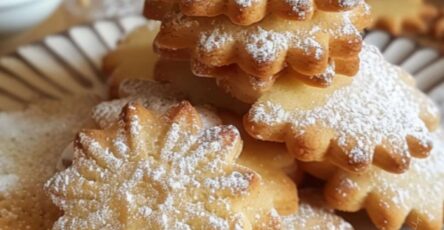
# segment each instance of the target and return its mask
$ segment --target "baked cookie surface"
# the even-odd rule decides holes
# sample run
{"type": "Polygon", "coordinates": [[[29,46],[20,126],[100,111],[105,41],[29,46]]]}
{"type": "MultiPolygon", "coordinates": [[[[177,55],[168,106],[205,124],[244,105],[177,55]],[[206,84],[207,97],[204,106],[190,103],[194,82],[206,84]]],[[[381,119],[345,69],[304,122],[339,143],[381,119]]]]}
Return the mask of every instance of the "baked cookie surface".
{"type": "Polygon", "coordinates": [[[245,116],[244,123],[247,131],[253,136],[259,139],[286,143],[289,149],[300,161],[320,161],[327,160],[345,169],[353,171],[365,171],[372,163],[386,170],[399,173],[405,171],[409,166],[411,157],[426,158],[432,147],[430,131],[437,128],[439,121],[437,108],[425,95],[415,88],[413,80],[409,75],[397,67],[387,63],[375,47],[366,46],[361,55],[361,70],[354,79],[338,76],[333,86],[325,89],[320,89],[309,87],[290,77],[282,76],[268,93],[264,94],[253,106],[249,113],[245,116]]]}
{"type": "Polygon", "coordinates": [[[402,174],[393,174],[385,171],[373,166],[366,172],[357,174],[344,171],[326,162],[320,163],[313,163],[303,164],[303,168],[308,172],[313,175],[327,181],[324,193],[328,203],[335,209],[351,212],[355,212],[361,209],[365,209],[373,222],[378,229],[399,229],[405,224],[414,229],[441,229],[442,225],[444,202],[444,182],[442,178],[444,171],[442,167],[444,163],[444,142],[442,131],[439,131],[433,134],[433,140],[434,148],[427,159],[418,159],[412,162],[411,168],[402,174]]]}
{"type": "Polygon", "coordinates": [[[147,0],[145,6],[144,13],[148,18],[160,20],[170,11],[176,7],[180,8],[181,12],[188,16],[212,17],[220,15],[224,15],[228,17],[232,23],[240,25],[250,25],[263,19],[270,14],[274,14],[284,18],[301,21],[308,20],[312,17],[315,10],[332,11],[342,11],[351,9],[359,4],[362,0],[349,0],[345,1],[341,0],[256,0],[215,0],[211,1],[195,0],[147,0]]]}
{"type": "MultiPolygon", "coordinates": [[[[272,15],[257,23],[248,27],[234,25],[224,17],[205,18],[184,16],[180,11],[172,11],[163,19],[161,29],[154,42],[155,50],[163,57],[173,59],[191,59],[198,64],[192,65],[194,74],[203,75],[201,67],[214,68],[235,64],[246,73],[254,76],[262,80],[268,79],[288,66],[301,74],[308,76],[324,74],[330,63],[353,59],[358,56],[362,43],[360,32],[368,23],[369,13],[366,3],[362,2],[350,11],[340,12],[316,12],[311,20],[299,22],[285,19],[272,15]]],[[[349,71],[342,71],[347,75],[349,71]]]]}
{"type": "Polygon", "coordinates": [[[114,229],[133,228],[167,229],[178,228],[213,229],[241,228],[250,229],[253,223],[247,218],[255,211],[254,217],[265,215],[260,220],[274,222],[270,210],[249,209],[243,205],[249,203],[248,197],[256,194],[261,178],[257,173],[239,165],[234,162],[240,153],[242,145],[238,131],[232,126],[218,126],[207,129],[203,129],[199,116],[192,106],[185,102],[171,109],[164,115],[160,115],[146,109],[140,104],[129,104],[124,108],[120,121],[110,128],[103,130],[87,130],[78,134],[75,144],[76,149],[72,166],[47,182],[46,187],[54,203],[64,211],[64,215],[56,222],[54,229],[71,229],[82,228],[97,229],[110,228],[114,229]]]}

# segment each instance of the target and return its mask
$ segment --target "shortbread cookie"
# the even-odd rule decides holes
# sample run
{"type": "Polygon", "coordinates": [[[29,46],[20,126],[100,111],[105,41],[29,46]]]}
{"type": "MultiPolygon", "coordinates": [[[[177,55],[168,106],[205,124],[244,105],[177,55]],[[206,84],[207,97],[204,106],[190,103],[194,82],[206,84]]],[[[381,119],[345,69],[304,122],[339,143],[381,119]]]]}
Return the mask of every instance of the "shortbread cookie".
{"type": "Polygon", "coordinates": [[[162,20],[165,15],[176,7],[180,8],[182,13],[188,16],[193,16],[212,17],[222,15],[226,15],[233,23],[241,25],[250,25],[263,19],[269,14],[277,15],[284,18],[301,21],[311,19],[315,10],[334,11],[343,11],[351,9],[359,4],[362,0],[350,0],[346,1],[340,0],[255,0],[217,0],[213,1],[197,0],[147,0],[145,4],[144,13],[148,18],[162,20]]]}
{"type": "Polygon", "coordinates": [[[107,128],[118,120],[120,112],[125,105],[131,102],[139,101],[146,107],[161,113],[165,112],[173,106],[183,100],[189,99],[197,105],[196,108],[200,114],[205,127],[208,128],[220,124],[221,122],[217,115],[214,112],[213,108],[192,97],[189,97],[171,84],[158,82],[147,80],[126,80],[120,86],[119,99],[102,103],[98,105],[93,109],[92,116],[100,128],[107,128]]]}
{"type": "MultiPolygon", "coordinates": [[[[298,200],[296,187],[294,183],[287,174],[290,168],[294,174],[297,169],[296,160],[289,154],[284,146],[280,144],[259,141],[252,138],[242,130],[241,120],[230,114],[224,113],[222,116],[223,121],[215,114],[211,114],[213,117],[203,116],[200,117],[204,127],[209,128],[224,124],[227,125],[234,125],[241,130],[239,131],[244,142],[242,152],[237,162],[241,165],[250,168],[259,174],[262,178],[260,195],[261,199],[271,202],[269,205],[273,206],[280,215],[287,215],[295,213],[298,207],[298,200]]],[[[74,145],[70,144],[65,150],[62,155],[59,162],[60,167],[60,171],[69,167],[72,163],[74,155],[74,145]]],[[[102,118],[94,117],[97,123],[105,126],[100,128],[110,127],[108,118],[102,117],[103,121],[97,121],[102,118]]],[[[103,109],[103,104],[97,107],[103,109]]],[[[253,199],[253,205],[256,203],[253,199]]],[[[117,112],[117,109],[112,109],[117,112]]]]}
{"type": "Polygon", "coordinates": [[[137,101],[144,105],[145,107],[160,113],[164,113],[173,107],[173,106],[181,101],[186,99],[185,95],[169,84],[155,82],[148,80],[127,80],[121,83],[118,97],[119,99],[103,102],[94,107],[92,111],[92,118],[101,129],[109,128],[120,119],[120,114],[123,108],[129,103],[133,103],[137,101]]]}
{"type": "Polygon", "coordinates": [[[317,190],[309,189],[305,189],[300,191],[300,197],[301,201],[298,213],[290,216],[283,217],[282,220],[281,229],[290,230],[302,230],[300,229],[309,230],[350,230],[354,229],[351,224],[347,222],[340,217],[335,214],[333,209],[329,208],[326,204],[322,196],[322,192],[317,190]]]}
{"type": "Polygon", "coordinates": [[[423,33],[428,31],[430,26],[427,19],[434,17],[436,13],[436,9],[430,5],[426,4],[423,0],[366,0],[371,7],[374,20],[373,27],[384,29],[395,35],[399,35],[406,31],[423,33]]]}
{"type": "Polygon", "coordinates": [[[292,215],[298,211],[298,198],[295,184],[286,173],[288,169],[292,168],[293,169],[297,168],[296,160],[288,153],[284,145],[276,143],[266,142],[256,140],[249,136],[243,129],[241,119],[233,115],[226,113],[219,113],[220,117],[225,125],[234,125],[240,132],[244,145],[241,154],[237,163],[253,170],[259,174],[263,180],[261,184],[261,200],[265,200],[272,203],[272,205],[277,211],[280,216],[292,215]]]}
{"type": "Polygon", "coordinates": [[[50,229],[54,222],[61,214],[59,210],[44,193],[43,187],[44,182],[54,174],[58,157],[65,147],[72,139],[75,133],[83,127],[87,127],[92,123],[89,118],[90,109],[98,100],[94,97],[85,96],[76,98],[65,99],[61,101],[45,101],[31,106],[24,111],[9,113],[0,113],[0,223],[0,230],[15,230],[28,229],[37,230],[50,229]]]}
{"type": "MultiPolygon", "coordinates": [[[[351,74],[357,73],[359,66],[359,58],[353,58],[349,60],[341,60],[340,62],[332,63],[326,69],[325,73],[312,76],[307,76],[299,73],[289,68],[287,68],[279,74],[265,78],[259,78],[244,72],[236,65],[232,65],[224,67],[214,68],[203,66],[197,63],[193,63],[192,69],[196,72],[195,74],[199,76],[206,76],[215,78],[217,85],[223,89],[228,93],[239,100],[250,104],[255,102],[261,95],[270,90],[277,78],[282,75],[289,75],[300,80],[306,84],[318,87],[327,87],[331,85],[335,76],[335,69],[342,68],[340,69],[351,74]]],[[[167,63],[163,64],[165,70],[169,65],[173,65],[176,61],[162,61],[167,63]]]]}
{"type": "Polygon", "coordinates": [[[251,75],[247,75],[235,66],[229,66],[222,68],[217,71],[212,71],[211,73],[215,79],[203,78],[198,77],[191,72],[189,62],[167,60],[162,58],[158,63],[155,69],[155,80],[167,81],[187,92],[192,92],[193,96],[200,101],[206,101],[223,108],[227,108],[240,114],[244,114],[249,108],[248,104],[255,102],[258,97],[271,88],[272,84],[274,83],[274,79],[270,79],[270,83],[259,80],[251,75]],[[235,73],[237,76],[233,77],[235,73]]]}
{"type": "MultiPolygon", "coordinates": [[[[159,162],[158,169],[153,165],[149,168],[144,167],[157,157],[142,157],[136,154],[124,136],[130,135],[134,148],[147,149],[136,145],[152,138],[143,138],[143,141],[136,141],[139,135],[127,134],[136,131],[143,132],[149,123],[147,116],[152,119],[156,115],[147,113],[140,105],[133,108],[131,113],[138,114],[144,118],[131,119],[128,110],[123,118],[127,123],[118,122],[107,131],[91,131],[78,135],[74,165],[51,180],[47,185],[59,205],[65,209],[65,215],[55,225],[56,229],[64,227],[88,227],[92,229],[107,227],[137,227],[141,225],[146,228],[155,227],[156,224],[166,224],[157,227],[164,228],[186,226],[186,224],[209,228],[227,227],[230,219],[220,218],[208,219],[214,215],[226,215],[222,208],[232,206],[232,212],[237,212],[247,218],[238,218],[236,214],[233,221],[246,221],[256,229],[346,229],[353,229],[350,225],[337,216],[322,203],[319,191],[306,191],[296,215],[297,198],[295,186],[282,171],[294,161],[279,144],[261,142],[248,137],[237,165],[228,161],[222,154],[203,156],[195,153],[213,146],[218,149],[218,153],[226,153],[230,150],[239,149],[234,146],[238,138],[222,138],[229,135],[238,137],[238,132],[222,132],[221,129],[233,126],[222,126],[201,132],[197,131],[194,119],[199,119],[195,111],[193,117],[189,118],[189,105],[183,105],[177,109],[174,120],[162,120],[181,126],[174,129],[167,124],[159,122],[150,126],[150,132],[167,133],[179,132],[179,135],[173,135],[176,141],[182,141],[188,146],[199,144],[194,151],[190,152],[202,157],[201,160],[213,159],[216,163],[207,165],[214,171],[204,170],[227,175],[226,171],[235,169],[239,170],[239,174],[228,173],[229,177],[218,180],[199,176],[203,171],[183,171],[175,172],[176,168],[169,169],[159,162]],[[209,194],[223,200],[224,206],[216,206],[218,200],[209,203],[209,208],[199,215],[193,212],[200,207],[199,199],[206,203],[208,199],[202,198],[209,194]],[[113,205],[104,206],[98,202],[80,205],[71,199],[79,199],[79,195],[103,201],[110,197],[113,205]],[[159,206],[174,205],[172,209],[157,209],[141,206],[149,200],[146,196],[156,194],[158,199],[148,204],[156,206],[156,202],[170,201],[159,206]],[[127,168],[134,168],[157,186],[144,186],[137,184],[138,174],[127,168]],[[164,193],[175,189],[180,190],[177,194],[202,194],[193,200],[187,195],[182,196],[180,200],[164,193]],[[244,186],[250,186],[249,194],[240,192],[241,197],[224,199],[244,186]],[[185,142],[195,133],[196,137],[208,135],[212,137],[195,142],[185,142]],[[101,191],[100,184],[107,190],[104,197],[84,190],[101,191]],[[126,167],[121,172],[130,172],[117,175],[112,175],[116,167],[126,167]],[[163,211],[168,213],[165,222],[161,223],[162,218],[154,219],[163,211]],[[90,207],[99,207],[98,213],[88,212],[90,207]],[[77,219],[78,211],[90,219],[77,219]],[[102,145],[109,145],[108,151],[101,150],[102,145]],[[61,202],[59,198],[70,196],[69,200],[61,202]],[[212,140],[208,146],[203,146],[208,139],[212,140]],[[247,169],[248,166],[254,169],[259,175],[247,169]],[[191,209],[182,209],[192,202],[191,209]],[[162,125],[168,126],[165,130],[156,126],[162,125]],[[259,190],[254,194],[254,186],[259,186],[259,190]],[[191,133],[184,137],[180,131],[191,133]],[[103,184],[111,178],[114,183],[103,184]],[[136,122],[144,122],[135,129],[136,122]],[[87,161],[87,156],[91,157],[96,161],[87,161]],[[121,176],[125,177],[130,181],[121,181],[121,176]],[[189,182],[184,188],[179,184],[189,182]],[[217,138],[216,133],[220,133],[223,137],[217,138]],[[77,190],[76,186],[81,186],[82,190],[77,190]],[[220,188],[225,193],[217,193],[220,188]],[[211,213],[215,208],[219,213],[211,213]],[[153,192],[160,189],[161,194],[153,192]],[[183,211],[175,216],[177,210],[183,211]],[[82,195],[75,193],[83,190],[82,195]],[[232,148],[225,149],[225,144],[232,148]],[[145,214],[147,218],[140,220],[145,214]],[[184,176],[188,180],[181,180],[184,176]],[[67,180],[71,184],[64,184],[67,180]],[[266,214],[261,216],[257,212],[266,214]],[[221,171],[221,166],[226,166],[221,171]],[[232,184],[229,180],[235,180],[232,184]],[[273,207],[268,211],[267,207],[273,207]],[[98,216],[105,219],[97,219],[98,216]],[[218,141],[225,143],[221,145],[218,141]],[[154,172],[150,173],[152,167],[154,172]]],[[[158,159],[175,162],[178,166],[192,164],[194,158],[174,158],[166,148],[154,152],[160,155],[158,159]]],[[[170,150],[182,150],[181,154],[190,154],[185,147],[172,145],[170,150]]],[[[171,140],[160,133],[161,137],[171,140]]],[[[152,141],[153,147],[157,139],[152,141]]]]}
{"type": "Polygon", "coordinates": [[[257,23],[248,27],[234,25],[224,17],[205,18],[197,17],[187,17],[177,11],[173,11],[165,17],[160,31],[154,42],[155,49],[162,57],[180,59],[191,59],[202,65],[212,67],[222,67],[232,64],[236,64],[245,72],[261,79],[269,78],[289,66],[299,73],[310,76],[324,73],[330,62],[339,59],[348,59],[356,57],[361,49],[362,41],[360,31],[367,26],[369,18],[369,11],[366,4],[362,2],[352,10],[338,13],[322,12],[316,12],[311,20],[301,22],[288,20],[272,15],[257,23]]]}
{"type": "Polygon", "coordinates": [[[281,76],[270,91],[261,96],[244,118],[244,124],[248,132],[257,139],[287,143],[288,150],[293,153],[297,159],[304,161],[320,161],[327,160],[345,169],[356,171],[364,171],[372,163],[386,170],[399,173],[405,171],[409,166],[411,157],[426,157],[432,147],[429,130],[435,130],[439,123],[438,110],[431,100],[414,87],[414,81],[406,72],[386,62],[376,47],[366,45],[361,55],[361,69],[353,81],[349,78],[338,75],[333,85],[325,89],[312,88],[289,76],[281,76]]]}
{"type": "MultiPolygon", "coordinates": [[[[444,167],[444,139],[441,133],[435,133],[433,138],[434,148],[431,153],[429,158],[416,160],[412,164],[410,169],[403,174],[391,174],[373,166],[366,172],[361,174],[352,173],[337,169],[326,178],[328,182],[325,189],[325,195],[328,202],[331,206],[339,210],[355,212],[361,209],[365,209],[376,226],[380,229],[400,229],[404,222],[413,229],[436,229],[438,230],[442,228],[444,201],[444,167]]],[[[311,172],[318,171],[316,163],[309,167],[311,172]]]]}
{"type": "Polygon", "coordinates": [[[244,114],[249,110],[249,105],[233,97],[222,88],[218,87],[214,79],[202,78],[196,76],[191,72],[189,62],[173,61],[162,59],[156,64],[155,73],[155,80],[166,82],[168,82],[175,87],[186,94],[195,105],[208,104],[220,109],[225,109],[240,115],[244,114]]]}
{"type": "Polygon", "coordinates": [[[253,198],[258,197],[261,178],[256,172],[234,163],[242,148],[242,143],[238,130],[233,126],[218,126],[204,130],[197,112],[188,102],[183,102],[162,115],[146,109],[139,103],[127,105],[123,111],[120,120],[109,129],[101,130],[86,130],[78,134],[75,144],[75,153],[73,165],[47,182],[46,187],[54,203],[64,211],[64,215],[54,225],[53,229],[233,229],[250,229],[255,226],[267,226],[276,222],[273,210],[259,204],[265,201],[256,199],[254,207],[250,207],[253,198]]]}

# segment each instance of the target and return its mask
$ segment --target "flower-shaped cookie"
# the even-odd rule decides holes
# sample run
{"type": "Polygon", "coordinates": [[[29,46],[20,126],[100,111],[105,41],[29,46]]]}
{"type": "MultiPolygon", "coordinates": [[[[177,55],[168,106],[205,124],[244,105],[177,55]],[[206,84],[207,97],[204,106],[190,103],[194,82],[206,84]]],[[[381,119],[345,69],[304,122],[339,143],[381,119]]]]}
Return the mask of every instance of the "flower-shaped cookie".
{"type": "Polygon", "coordinates": [[[351,224],[347,222],[343,219],[335,214],[333,209],[332,209],[327,205],[322,196],[322,192],[312,189],[304,189],[300,191],[301,204],[300,202],[298,213],[291,215],[282,217],[281,229],[290,230],[299,230],[303,229],[314,230],[350,230],[354,229],[351,224]]]}
{"type": "Polygon", "coordinates": [[[426,4],[423,0],[366,0],[371,7],[372,14],[374,18],[374,23],[373,27],[380,28],[387,30],[391,33],[397,35],[398,35],[406,31],[427,32],[429,28],[429,24],[428,19],[433,17],[436,13],[436,9],[430,5],[426,4]]]}
{"type": "Polygon", "coordinates": [[[250,25],[260,21],[265,18],[268,14],[274,14],[287,19],[296,20],[309,20],[312,16],[315,10],[332,11],[342,11],[351,9],[359,4],[363,0],[215,0],[211,1],[203,0],[147,0],[145,6],[144,13],[148,18],[160,20],[170,11],[176,7],[180,8],[182,13],[188,16],[195,16],[212,17],[220,15],[225,15],[230,18],[231,22],[240,25],[250,25]]]}
{"type": "Polygon", "coordinates": [[[154,42],[155,50],[166,58],[181,59],[193,58],[193,61],[209,67],[223,67],[232,64],[237,64],[243,71],[260,79],[268,79],[282,70],[287,66],[304,75],[310,76],[323,74],[331,62],[354,59],[360,53],[362,42],[360,31],[368,24],[369,12],[366,4],[363,2],[352,10],[336,13],[319,11],[314,14],[312,19],[305,21],[295,21],[285,19],[272,15],[257,23],[248,27],[234,25],[228,20],[221,16],[212,18],[188,17],[177,11],[172,11],[164,20],[161,29],[154,42]]]}
{"type": "MultiPolygon", "coordinates": [[[[138,101],[142,103],[145,107],[158,112],[163,113],[167,111],[181,101],[188,99],[194,104],[201,117],[204,127],[208,128],[216,125],[221,124],[220,118],[214,113],[214,108],[206,103],[210,101],[214,101],[209,99],[205,100],[196,95],[188,96],[172,84],[163,82],[159,82],[147,80],[126,80],[120,84],[120,88],[118,96],[119,99],[103,102],[94,107],[92,114],[93,119],[101,128],[105,128],[109,127],[119,119],[119,116],[122,109],[126,104],[138,101]]],[[[213,91],[210,91],[221,98],[217,108],[222,108],[219,106],[223,104],[236,110],[239,104],[235,102],[228,104],[230,101],[225,99],[213,91]]],[[[194,84],[187,92],[193,91],[200,84],[194,84]]],[[[238,112],[242,115],[241,111],[247,111],[243,108],[238,112]]],[[[184,77],[182,71],[182,75],[176,75],[180,78],[184,77]]],[[[213,100],[216,101],[217,97],[213,100]]]]}
{"type": "Polygon", "coordinates": [[[333,207],[345,211],[350,211],[354,212],[360,209],[365,209],[376,226],[380,229],[400,229],[405,222],[413,229],[442,229],[444,202],[444,139],[441,133],[434,135],[434,148],[429,158],[415,160],[409,170],[403,174],[392,174],[375,167],[371,167],[367,172],[360,174],[351,173],[342,170],[338,170],[329,176],[325,191],[325,195],[328,202],[333,207]]]}
{"type": "MultiPolygon", "coordinates": [[[[73,165],[47,182],[46,188],[55,204],[63,210],[64,214],[55,224],[54,229],[206,229],[251,228],[252,223],[245,212],[249,196],[255,196],[261,179],[255,172],[234,163],[242,148],[242,143],[237,129],[232,126],[219,126],[208,129],[203,129],[198,113],[188,103],[184,102],[173,108],[165,115],[160,115],[145,109],[141,104],[130,104],[123,110],[120,121],[110,128],[103,130],[87,130],[78,134],[75,144],[75,153],[73,165]]],[[[261,213],[255,213],[256,219],[261,219],[261,213]]]]}
{"type": "MultiPolygon", "coordinates": [[[[259,174],[262,178],[259,198],[254,201],[251,205],[253,207],[258,204],[263,207],[265,202],[272,202],[265,207],[274,207],[277,211],[275,214],[279,221],[280,225],[278,229],[293,230],[305,229],[334,230],[344,230],[353,229],[352,226],[341,218],[335,215],[333,210],[327,206],[322,196],[322,192],[317,190],[305,189],[301,191],[301,198],[299,203],[298,200],[296,186],[284,172],[290,168],[295,168],[296,163],[293,157],[287,151],[284,145],[277,143],[259,141],[248,136],[241,127],[240,120],[233,116],[225,113],[219,115],[225,124],[234,125],[239,128],[244,144],[243,150],[237,162],[241,165],[250,168],[259,174]]],[[[270,229],[275,228],[274,226],[260,226],[264,229],[270,229]]]]}
{"type": "Polygon", "coordinates": [[[308,86],[289,76],[281,76],[270,91],[261,96],[244,118],[245,128],[250,134],[259,139],[286,143],[288,148],[301,161],[320,161],[327,160],[345,169],[356,171],[364,171],[373,163],[386,170],[399,173],[405,171],[409,166],[411,157],[426,157],[433,146],[430,140],[430,130],[435,130],[439,123],[438,110],[434,104],[414,86],[413,79],[404,71],[386,62],[375,46],[366,46],[361,55],[361,64],[360,71],[354,80],[338,75],[333,85],[325,89],[319,89],[308,86]]]}
{"type": "Polygon", "coordinates": [[[260,199],[262,202],[253,201],[263,207],[264,202],[269,202],[266,206],[274,208],[280,216],[292,215],[298,211],[298,193],[295,184],[287,174],[288,169],[298,170],[296,160],[289,154],[284,145],[276,143],[259,141],[251,137],[243,130],[241,117],[226,113],[218,113],[225,125],[233,125],[239,129],[244,144],[242,151],[237,163],[253,170],[259,174],[262,178],[260,190],[260,199]]]}

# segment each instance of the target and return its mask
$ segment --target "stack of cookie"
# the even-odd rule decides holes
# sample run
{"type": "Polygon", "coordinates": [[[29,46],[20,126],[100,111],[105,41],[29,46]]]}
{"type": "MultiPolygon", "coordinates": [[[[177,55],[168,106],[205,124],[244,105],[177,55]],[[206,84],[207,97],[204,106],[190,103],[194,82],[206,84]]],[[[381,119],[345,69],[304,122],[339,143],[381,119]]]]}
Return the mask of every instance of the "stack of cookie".
{"type": "Polygon", "coordinates": [[[438,110],[431,100],[418,90],[412,77],[400,68],[387,63],[376,48],[362,43],[360,32],[369,24],[369,10],[364,1],[342,0],[147,0],[145,13],[148,18],[161,20],[162,24],[151,23],[129,34],[104,61],[104,70],[110,76],[111,94],[115,99],[95,106],[92,117],[98,128],[79,132],[72,149],[65,152],[62,162],[73,162],[48,181],[45,187],[52,200],[64,213],[54,225],[54,229],[351,229],[364,227],[350,224],[333,210],[355,213],[364,208],[374,225],[380,229],[400,229],[404,223],[416,229],[441,229],[443,220],[444,196],[444,139],[439,129],[438,110]]]}
{"type": "Polygon", "coordinates": [[[370,21],[367,6],[363,1],[287,1],[283,0],[272,2],[266,0],[240,1],[217,1],[210,3],[202,3],[202,1],[147,1],[145,14],[148,18],[162,20],[162,27],[154,43],[155,50],[164,58],[172,60],[189,60],[193,74],[198,76],[215,78],[220,86],[242,101],[252,103],[263,93],[271,88],[280,72],[291,72],[292,76],[317,87],[325,87],[330,85],[335,73],[354,76],[359,68],[359,54],[362,42],[360,32],[370,21]]]}

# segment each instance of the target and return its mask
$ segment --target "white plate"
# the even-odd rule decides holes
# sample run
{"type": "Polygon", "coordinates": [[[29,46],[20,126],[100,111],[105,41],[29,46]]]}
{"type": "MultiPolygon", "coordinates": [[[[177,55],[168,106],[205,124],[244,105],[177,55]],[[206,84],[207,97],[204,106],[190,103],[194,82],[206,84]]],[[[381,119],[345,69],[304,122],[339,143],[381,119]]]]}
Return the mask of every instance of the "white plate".
{"type": "MultiPolygon", "coordinates": [[[[87,92],[94,92],[100,95],[106,95],[104,84],[104,79],[100,70],[101,59],[109,51],[115,47],[120,37],[137,26],[147,23],[140,15],[113,20],[98,21],[88,25],[74,27],[63,33],[48,36],[39,42],[20,47],[12,54],[0,58],[0,110],[13,110],[20,109],[38,99],[42,97],[59,98],[72,94],[81,94],[87,92]]],[[[365,37],[365,41],[380,48],[387,60],[402,67],[414,75],[417,79],[419,88],[431,96],[441,106],[444,116],[444,56],[440,55],[438,51],[426,47],[422,47],[410,39],[401,37],[396,38],[382,31],[371,31],[365,37]]]]}

